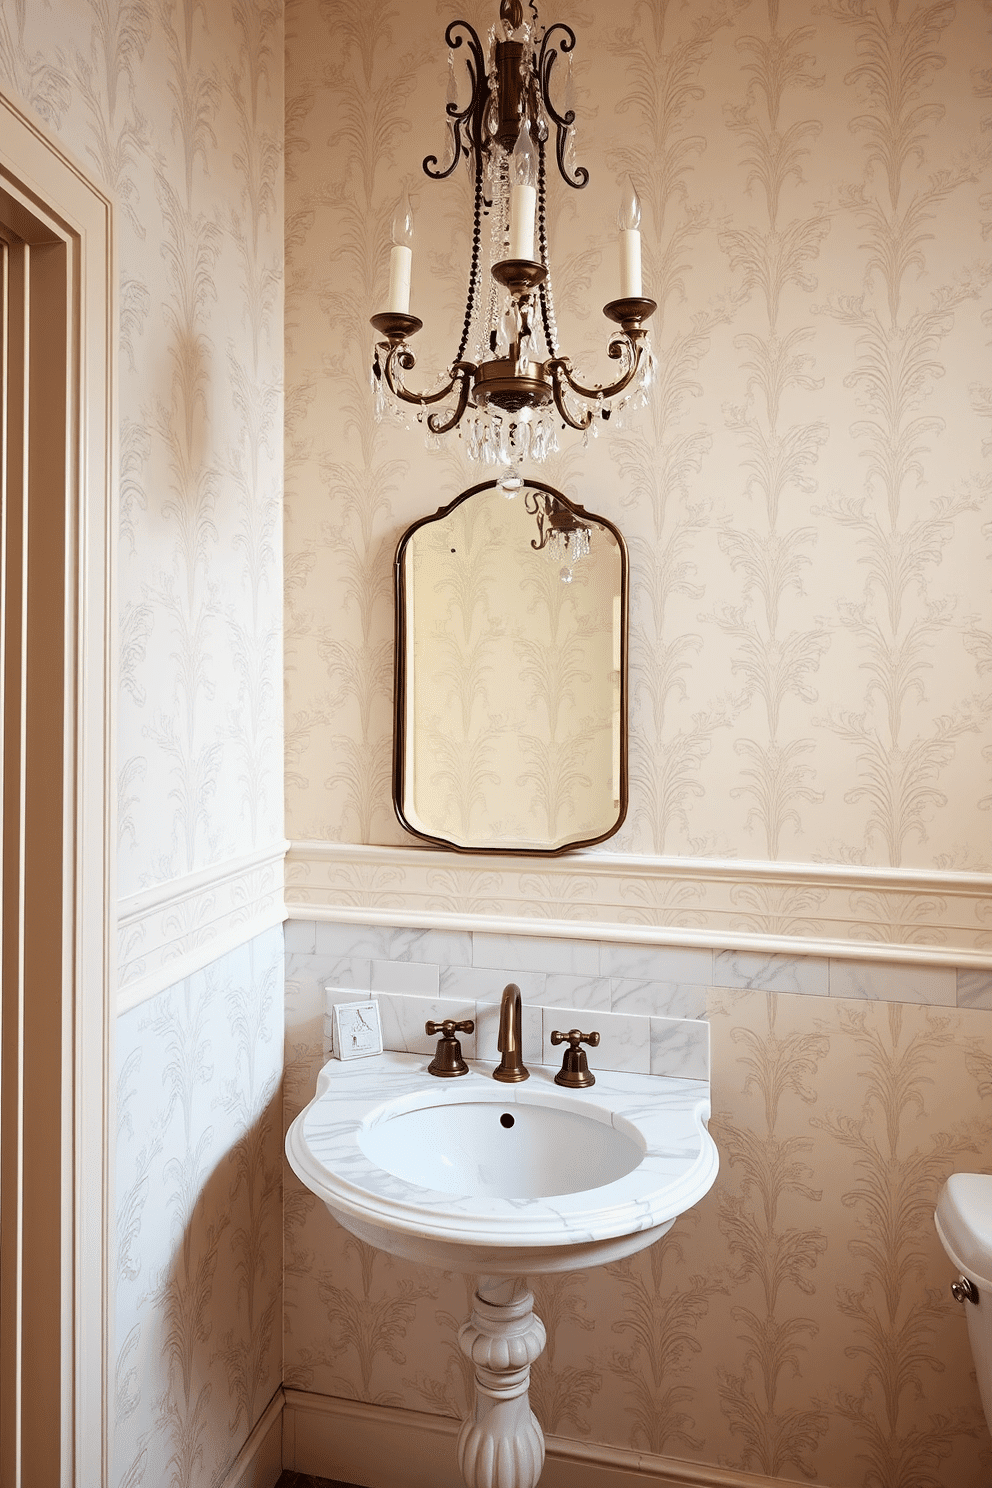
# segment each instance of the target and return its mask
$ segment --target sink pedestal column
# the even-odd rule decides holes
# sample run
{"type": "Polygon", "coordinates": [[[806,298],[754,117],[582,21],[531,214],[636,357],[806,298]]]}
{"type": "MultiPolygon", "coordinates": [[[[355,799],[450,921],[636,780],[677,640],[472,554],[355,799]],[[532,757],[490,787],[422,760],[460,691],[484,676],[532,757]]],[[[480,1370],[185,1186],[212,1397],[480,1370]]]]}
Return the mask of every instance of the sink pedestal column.
{"type": "Polygon", "coordinates": [[[543,1467],[545,1450],[542,1430],[530,1408],[528,1391],[531,1365],[540,1355],[546,1342],[545,1327],[533,1311],[533,1296],[522,1279],[480,1276],[472,1314],[459,1331],[459,1347],[475,1365],[476,1393],[474,1415],[464,1421],[458,1439],[458,1463],[468,1488],[535,1488],[543,1467]]]}

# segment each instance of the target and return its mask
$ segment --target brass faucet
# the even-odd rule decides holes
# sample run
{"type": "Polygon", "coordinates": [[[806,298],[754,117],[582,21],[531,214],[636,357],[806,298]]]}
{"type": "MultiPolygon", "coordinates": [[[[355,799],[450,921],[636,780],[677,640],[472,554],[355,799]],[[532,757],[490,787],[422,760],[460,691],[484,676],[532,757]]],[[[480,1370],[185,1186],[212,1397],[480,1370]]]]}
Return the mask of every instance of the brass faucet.
{"type": "Polygon", "coordinates": [[[502,1056],[499,1066],[493,1071],[493,1079],[504,1082],[518,1082],[529,1078],[529,1073],[522,1061],[522,1006],[520,988],[511,982],[504,989],[501,1001],[497,1047],[502,1056]]]}

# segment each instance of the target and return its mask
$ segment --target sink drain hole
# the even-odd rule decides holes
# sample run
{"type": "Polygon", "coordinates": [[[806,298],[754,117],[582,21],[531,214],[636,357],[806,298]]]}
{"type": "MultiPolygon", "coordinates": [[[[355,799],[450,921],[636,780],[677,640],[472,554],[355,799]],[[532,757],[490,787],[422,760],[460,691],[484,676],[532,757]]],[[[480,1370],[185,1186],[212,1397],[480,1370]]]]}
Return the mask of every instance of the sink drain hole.
{"type": "Polygon", "coordinates": [[[505,1128],[511,1128],[515,1123],[514,1117],[508,1113],[503,1113],[500,1117],[500,1123],[505,1128]]]}

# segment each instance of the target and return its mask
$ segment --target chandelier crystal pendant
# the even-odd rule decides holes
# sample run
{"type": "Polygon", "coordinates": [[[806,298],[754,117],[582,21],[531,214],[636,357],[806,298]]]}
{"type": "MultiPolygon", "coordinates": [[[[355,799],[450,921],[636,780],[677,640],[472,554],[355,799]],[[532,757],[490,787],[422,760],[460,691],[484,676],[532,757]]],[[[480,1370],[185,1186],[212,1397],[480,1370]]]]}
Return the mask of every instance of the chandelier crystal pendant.
{"type": "Polygon", "coordinates": [[[405,380],[417,363],[408,341],[424,323],[409,312],[414,220],[405,196],[394,218],[388,308],[370,321],[378,333],[371,367],[377,418],[405,421],[413,408],[434,448],[444,435],[456,430],[472,459],[504,467],[529,459],[539,461],[557,449],[560,426],[595,436],[600,423],[643,404],[654,373],[645,323],[658,307],[641,293],[640,205],[630,179],[625,181],[619,214],[620,296],[604,306],[604,313],[619,329],[611,334],[607,355],[620,366],[612,383],[586,385],[559,349],[548,249],[546,213],[548,157],[552,149],[560,177],[575,190],[588,184],[589,172],[574,162],[571,55],[577,39],[568,24],[540,25],[533,0],[525,22],[521,0],[501,0],[500,21],[491,28],[486,48],[469,22],[453,21],[444,32],[449,51],[449,82],[446,113],[451,129],[451,160],[442,168],[434,154],[423,160],[424,172],[435,181],[450,177],[463,157],[469,164],[474,186],[472,252],[463,329],[456,354],[439,386],[418,393],[405,380]],[[460,108],[454,57],[463,47],[472,96],[460,108]],[[483,243],[484,223],[490,226],[488,246],[483,243]],[[552,98],[552,74],[561,109],[552,98]],[[558,76],[565,74],[558,96],[558,76]]]}

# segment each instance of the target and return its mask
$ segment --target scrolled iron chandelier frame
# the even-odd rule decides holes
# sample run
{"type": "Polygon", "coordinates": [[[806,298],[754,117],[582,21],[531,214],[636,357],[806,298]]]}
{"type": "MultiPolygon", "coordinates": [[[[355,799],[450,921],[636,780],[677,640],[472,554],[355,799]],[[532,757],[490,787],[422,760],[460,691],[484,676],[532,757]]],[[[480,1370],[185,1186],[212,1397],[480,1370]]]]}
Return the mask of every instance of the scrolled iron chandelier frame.
{"type": "Polygon", "coordinates": [[[526,21],[521,0],[502,0],[499,22],[491,28],[486,48],[470,23],[460,20],[448,24],[449,80],[446,114],[451,130],[451,159],[442,167],[436,155],[426,156],[422,168],[431,180],[447,180],[464,158],[474,179],[472,250],[464,320],[457,352],[439,386],[415,392],[405,380],[417,363],[409,342],[424,323],[409,312],[413,216],[405,199],[394,219],[388,308],[370,321],[382,338],[375,343],[372,368],[377,417],[406,419],[405,408],[415,408],[432,444],[455,429],[466,440],[469,457],[500,466],[543,457],[557,449],[558,424],[589,434],[603,421],[645,401],[653,369],[645,323],[658,307],[641,293],[639,203],[629,181],[620,209],[620,296],[604,305],[604,313],[618,328],[607,345],[608,356],[621,365],[612,383],[586,385],[559,347],[549,257],[546,213],[548,157],[552,149],[560,178],[573,190],[586,187],[590,174],[573,160],[575,111],[572,105],[571,54],[577,42],[572,27],[560,22],[542,28],[534,1],[526,21]],[[459,106],[455,54],[464,55],[472,95],[459,106]],[[560,57],[565,75],[560,109],[552,98],[552,83],[560,57]],[[484,292],[484,225],[488,218],[490,287],[484,292]]]}

